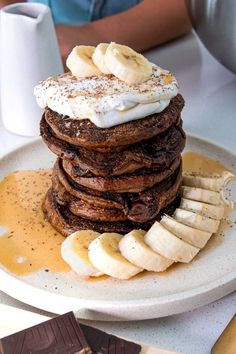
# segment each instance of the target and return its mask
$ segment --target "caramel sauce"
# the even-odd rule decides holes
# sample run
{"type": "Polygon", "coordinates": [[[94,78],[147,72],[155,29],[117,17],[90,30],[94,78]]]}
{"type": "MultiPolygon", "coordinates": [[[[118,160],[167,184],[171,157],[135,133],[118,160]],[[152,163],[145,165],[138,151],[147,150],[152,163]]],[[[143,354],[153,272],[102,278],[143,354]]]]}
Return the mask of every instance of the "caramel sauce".
{"type": "Polygon", "coordinates": [[[60,248],[64,237],[53,229],[51,225],[45,220],[41,206],[45,194],[51,183],[51,170],[36,170],[34,171],[20,171],[12,173],[0,182],[0,225],[7,230],[0,237],[0,263],[11,272],[17,275],[26,275],[41,269],[54,272],[64,272],[70,269],[68,265],[62,259],[60,253],[60,248]]]}
{"type": "Polygon", "coordinates": [[[88,282],[93,282],[97,281],[95,282],[102,280],[100,281],[105,280],[109,278],[109,276],[104,274],[102,275],[100,275],[96,277],[92,277],[90,276],[84,279],[88,282]]]}
{"type": "Polygon", "coordinates": [[[209,158],[198,153],[192,152],[186,152],[182,154],[183,162],[183,172],[187,174],[198,174],[204,176],[213,176],[217,174],[221,174],[223,171],[228,170],[226,167],[219,162],[215,160],[209,158]]]}
{"type": "MultiPolygon", "coordinates": [[[[64,237],[53,229],[51,225],[44,218],[42,207],[42,202],[47,190],[51,184],[51,170],[35,170],[31,171],[19,171],[12,173],[0,182],[0,263],[11,272],[17,275],[27,275],[41,269],[54,272],[65,272],[71,269],[63,260],[60,253],[61,244],[64,239],[64,237]]],[[[183,154],[183,169],[185,173],[189,173],[206,175],[221,174],[226,168],[218,162],[194,152],[187,152],[183,154]]],[[[229,222],[224,220],[218,233],[208,243],[206,247],[214,247],[222,241],[224,230],[229,227],[229,222]]],[[[174,270],[176,266],[181,267],[185,265],[179,264],[170,267],[169,272],[174,270]]],[[[99,278],[89,278],[89,281],[99,280],[99,278]]],[[[230,208],[228,215],[233,211],[230,208]]],[[[146,272],[142,272],[142,276],[146,274],[146,272]]],[[[164,274],[167,272],[159,273],[159,275],[164,274]]],[[[100,278],[103,280],[106,276],[100,278]]]]}

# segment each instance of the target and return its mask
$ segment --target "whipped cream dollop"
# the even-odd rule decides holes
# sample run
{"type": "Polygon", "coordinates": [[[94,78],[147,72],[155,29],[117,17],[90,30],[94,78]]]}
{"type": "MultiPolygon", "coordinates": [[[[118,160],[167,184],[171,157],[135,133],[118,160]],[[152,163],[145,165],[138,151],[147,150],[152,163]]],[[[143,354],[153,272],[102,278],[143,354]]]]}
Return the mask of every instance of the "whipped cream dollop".
{"type": "Polygon", "coordinates": [[[178,91],[178,84],[174,76],[169,72],[153,64],[152,67],[152,75],[146,82],[134,85],[130,85],[120,80],[116,77],[112,75],[104,75],[85,78],[77,78],[70,73],[66,73],[55,77],[50,77],[46,80],[41,82],[35,87],[34,92],[38,105],[42,108],[48,107],[61,115],[68,116],[73,119],[88,119],[98,127],[103,128],[108,128],[134,120],[140,119],[152,114],[161,112],[168,106],[171,99],[177,95],[178,91]]]}

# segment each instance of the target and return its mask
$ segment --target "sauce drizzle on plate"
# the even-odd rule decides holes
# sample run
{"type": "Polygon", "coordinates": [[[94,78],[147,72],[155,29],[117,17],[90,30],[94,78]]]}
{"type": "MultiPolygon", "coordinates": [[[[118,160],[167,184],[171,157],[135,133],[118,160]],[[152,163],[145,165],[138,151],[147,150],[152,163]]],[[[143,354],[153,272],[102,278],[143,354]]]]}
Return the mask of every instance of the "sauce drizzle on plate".
{"type": "Polygon", "coordinates": [[[44,196],[51,183],[51,170],[35,170],[31,171],[18,171],[10,174],[4,180],[0,182],[0,224],[7,231],[0,234],[0,263],[11,272],[17,275],[26,275],[41,269],[46,271],[59,272],[69,271],[69,267],[62,259],[60,253],[60,248],[64,237],[54,230],[50,224],[45,219],[41,207],[44,196]]]}

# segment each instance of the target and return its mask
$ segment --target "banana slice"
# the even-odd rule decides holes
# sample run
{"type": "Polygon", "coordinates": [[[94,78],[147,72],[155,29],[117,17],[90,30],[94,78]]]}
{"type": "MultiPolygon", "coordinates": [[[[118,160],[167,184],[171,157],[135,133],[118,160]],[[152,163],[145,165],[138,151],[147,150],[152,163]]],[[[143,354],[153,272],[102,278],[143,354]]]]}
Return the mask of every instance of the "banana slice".
{"type": "Polygon", "coordinates": [[[66,238],[63,242],[61,246],[61,253],[62,257],[70,266],[76,273],[83,277],[91,276],[96,277],[104,274],[97,270],[99,269],[94,268],[88,257],[88,247],[90,243],[100,235],[100,234],[94,231],[90,230],[81,230],[83,231],[78,231],[72,234],[66,238]]]}
{"type": "Polygon", "coordinates": [[[142,230],[133,230],[124,236],[121,240],[119,244],[119,248],[123,256],[132,263],[139,267],[149,271],[160,272],[166,270],[173,262],[172,260],[168,259],[153,251],[150,247],[145,244],[144,239],[145,232],[142,230]]]}
{"type": "Polygon", "coordinates": [[[218,229],[220,224],[220,220],[218,220],[212,219],[202,215],[197,214],[191,211],[186,210],[179,208],[177,208],[174,213],[173,217],[178,221],[184,224],[200,230],[208,232],[213,233],[217,232],[218,229]]]}
{"type": "Polygon", "coordinates": [[[176,236],[196,247],[202,249],[206,244],[210,238],[212,234],[208,232],[193,228],[177,221],[173,218],[169,216],[165,215],[164,215],[160,221],[161,225],[163,225],[165,228],[176,236]]]}
{"type": "Polygon", "coordinates": [[[182,209],[192,211],[196,213],[213,219],[220,220],[223,218],[224,214],[224,207],[222,206],[217,206],[208,204],[183,198],[181,198],[180,207],[182,209]]]}
{"type": "Polygon", "coordinates": [[[81,45],[73,48],[66,61],[67,66],[74,76],[81,78],[82,78],[101,75],[101,71],[98,68],[94,63],[92,59],[93,54],[95,49],[95,47],[91,46],[85,46],[81,45]]]}
{"type": "Polygon", "coordinates": [[[150,62],[142,55],[136,52],[132,49],[127,46],[118,44],[111,42],[107,48],[105,55],[105,61],[106,65],[112,74],[119,78],[119,79],[128,83],[129,84],[136,84],[144,82],[149,79],[152,73],[152,67],[150,62]]]}
{"type": "Polygon", "coordinates": [[[181,189],[181,194],[183,198],[194,200],[210,204],[215,205],[217,205],[221,204],[221,196],[219,192],[217,192],[200,188],[186,186],[182,186],[181,189]]]}
{"type": "Polygon", "coordinates": [[[107,74],[111,74],[111,72],[106,65],[105,60],[105,55],[107,48],[110,45],[107,43],[100,43],[95,49],[93,54],[92,57],[94,63],[99,69],[102,73],[107,74]]]}
{"type": "Polygon", "coordinates": [[[145,235],[144,238],[145,243],[149,246],[155,251],[162,255],[162,256],[170,259],[176,262],[180,262],[189,263],[199,251],[200,249],[189,244],[180,239],[170,232],[162,225],[158,222],[155,222],[149,230],[145,235]]]}
{"type": "Polygon", "coordinates": [[[119,234],[115,233],[103,233],[97,238],[89,244],[89,258],[93,265],[102,272],[113,277],[120,279],[128,279],[135,275],[143,270],[143,269],[134,265],[127,260],[123,257],[119,250],[119,243],[123,236],[119,234]]]}
{"type": "Polygon", "coordinates": [[[196,187],[218,192],[219,191],[232,180],[236,179],[235,175],[228,171],[224,171],[220,177],[210,177],[212,178],[197,176],[190,176],[184,175],[183,178],[183,185],[189,186],[192,187],[196,187]]]}

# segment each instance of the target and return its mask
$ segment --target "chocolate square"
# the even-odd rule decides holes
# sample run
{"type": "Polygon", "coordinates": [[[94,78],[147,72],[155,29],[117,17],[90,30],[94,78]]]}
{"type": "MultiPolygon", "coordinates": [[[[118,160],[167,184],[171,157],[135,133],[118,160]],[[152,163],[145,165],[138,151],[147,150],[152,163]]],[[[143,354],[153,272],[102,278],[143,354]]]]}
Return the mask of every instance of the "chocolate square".
{"type": "Polygon", "coordinates": [[[80,323],[81,328],[88,342],[93,354],[138,354],[141,350],[141,346],[137,344],[123,339],[107,333],[93,327],[87,326],[80,323]]]}
{"type": "Polygon", "coordinates": [[[73,312],[69,312],[69,313],[56,317],[40,324],[0,339],[0,354],[91,354],[92,352],[80,327],[75,318],[73,312]]]}

